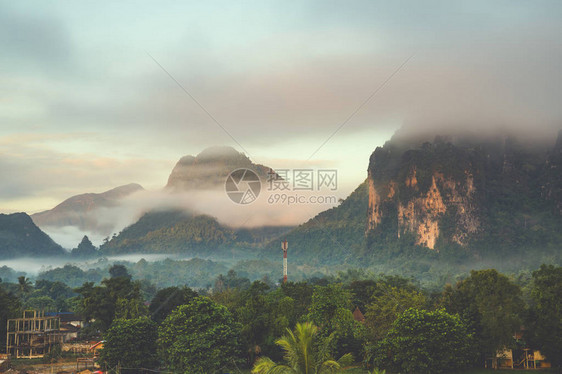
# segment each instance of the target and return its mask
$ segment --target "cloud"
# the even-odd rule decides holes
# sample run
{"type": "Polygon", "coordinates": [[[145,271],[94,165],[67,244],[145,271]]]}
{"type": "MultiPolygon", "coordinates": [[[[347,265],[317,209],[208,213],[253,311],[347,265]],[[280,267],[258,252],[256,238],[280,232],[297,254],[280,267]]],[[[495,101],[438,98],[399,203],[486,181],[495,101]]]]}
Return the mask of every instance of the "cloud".
{"type": "Polygon", "coordinates": [[[99,230],[81,230],[73,226],[60,227],[46,226],[40,227],[55,241],[68,249],[75,248],[85,234],[94,244],[99,246],[105,237],[110,237],[137,221],[144,214],[151,211],[182,210],[190,214],[204,214],[217,218],[220,223],[234,228],[243,227],[276,226],[286,226],[297,225],[306,221],[318,213],[332,207],[337,204],[337,195],[333,199],[334,194],[325,192],[320,193],[288,191],[285,197],[278,198],[273,191],[267,191],[266,186],[262,186],[262,191],[254,203],[246,205],[237,204],[230,200],[225,192],[221,190],[213,191],[191,191],[183,193],[170,193],[163,191],[140,191],[121,200],[118,205],[111,207],[102,207],[88,212],[88,217],[97,220],[99,230]],[[323,198],[328,197],[330,201],[319,203],[296,203],[288,204],[289,199],[294,201],[297,197],[303,201],[307,200],[312,196],[323,198]]]}
{"type": "MultiPolygon", "coordinates": [[[[4,211],[23,210],[32,213],[42,210],[50,209],[63,200],[73,195],[89,192],[102,192],[120,185],[136,182],[152,188],[163,186],[172,167],[173,161],[146,158],[106,157],[102,154],[81,152],[63,153],[48,147],[49,141],[71,142],[76,139],[68,134],[61,136],[60,141],[54,133],[49,136],[24,134],[20,136],[0,137],[0,174],[4,177],[0,178],[0,210],[4,211]],[[18,207],[12,205],[11,201],[21,202],[19,199],[27,197],[30,201],[18,207]],[[46,195],[49,199],[45,200],[46,195]]],[[[76,134],[76,138],[88,137],[83,134],[76,134]]]]}
{"type": "Polygon", "coordinates": [[[72,66],[73,48],[68,31],[64,26],[61,19],[54,17],[50,14],[39,15],[18,10],[2,2],[0,6],[0,44],[2,51],[0,58],[4,65],[12,70],[33,69],[45,73],[54,73],[58,76],[72,66]]]}
{"type": "Polygon", "coordinates": [[[148,188],[163,185],[175,160],[186,154],[194,154],[209,145],[236,145],[220,125],[247,149],[255,162],[293,158],[293,164],[305,159],[337,129],[411,54],[415,56],[315,156],[320,160],[333,160],[342,172],[349,170],[349,186],[363,181],[369,153],[384,141],[381,136],[405,123],[425,129],[438,125],[458,128],[497,125],[512,129],[529,129],[548,138],[562,124],[562,75],[559,68],[562,61],[560,3],[555,1],[489,3],[481,1],[460,4],[442,1],[381,3],[368,1],[352,4],[318,1],[303,4],[253,2],[242,8],[228,3],[176,3],[157,4],[69,3],[64,6],[22,1],[3,4],[0,10],[0,44],[2,48],[0,80],[0,137],[9,137],[0,146],[0,204],[3,211],[16,209],[15,204],[28,197],[23,209],[44,208],[46,195],[51,203],[77,193],[103,190],[135,180],[148,188]],[[150,52],[219,123],[219,127],[144,51],[150,52]]]}

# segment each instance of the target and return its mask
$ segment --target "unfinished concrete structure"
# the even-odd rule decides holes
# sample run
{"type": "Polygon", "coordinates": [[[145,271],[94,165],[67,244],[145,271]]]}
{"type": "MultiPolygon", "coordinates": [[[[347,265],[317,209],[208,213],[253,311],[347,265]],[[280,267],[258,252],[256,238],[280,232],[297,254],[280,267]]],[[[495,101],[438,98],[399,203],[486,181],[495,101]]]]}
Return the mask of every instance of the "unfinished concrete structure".
{"type": "Polygon", "coordinates": [[[37,358],[42,357],[52,349],[53,345],[62,343],[62,335],[60,331],[60,318],[51,316],[45,316],[43,312],[32,310],[25,310],[23,314],[22,318],[12,319],[8,319],[7,324],[6,353],[15,358],[37,358]]]}

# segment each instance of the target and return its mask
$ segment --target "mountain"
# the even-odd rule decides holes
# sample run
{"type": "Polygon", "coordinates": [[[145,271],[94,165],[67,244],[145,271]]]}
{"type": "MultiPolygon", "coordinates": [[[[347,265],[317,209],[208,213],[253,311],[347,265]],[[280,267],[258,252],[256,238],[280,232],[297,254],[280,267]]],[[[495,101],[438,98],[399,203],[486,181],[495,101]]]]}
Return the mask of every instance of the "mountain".
{"type": "Polygon", "coordinates": [[[77,247],[71,250],[71,256],[75,258],[87,259],[92,258],[99,256],[99,253],[95,246],[92,243],[89,238],[85,235],[77,247]]]}
{"type": "Polygon", "coordinates": [[[99,222],[95,213],[99,208],[109,208],[117,206],[120,200],[136,192],[144,190],[142,186],[133,183],[131,184],[120,186],[102,193],[87,193],[71,197],[50,210],[34,214],[31,216],[33,220],[38,226],[43,227],[50,226],[54,227],[75,226],[84,231],[95,232],[106,234],[111,233],[113,227],[109,224],[103,224],[99,222]]]}
{"type": "Polygon", "coordinates": [[[373,266],[379,271],[416,275],[427,274],[433,280],[469,266],[477,267],[503,264],[511,269],[530,268],[544,262],[560,261],[562,237],[561,197],[562,141],[561,135],[554,146],[522,143],[512,136],[485,138],[474,136],[439,136],[409,137],[400,132],[382,147],[378,147],[370,157],[367,179],[340,205],[322,213],[266,245],[264,256],[269,257],[280,251],[280,239],[288,239],[290,260],[313,265],[348,263],[357,266],[373,266]]]}
{"type": "Polygon", "coordinates": [[[123,231],[101,246],[100,250],[103,255],[133,253],[169,253],[204,252],[208,250],[214,250],[227,244],[231,244],[234,240],[234,234],[231,230],[220,225],[214,218],[202,215],[194,216],[182,211],[156,211],[146,213],[135,223],[127,227],[123,231]]]}
{"type": "Polygon", "coordinates": [[[254,164],[247,156],[231,147],[222,146],[220,147],[211,147],[204,150],[196,156],[184,156],[177,162],[170,175],[165,190],[173,192],[178,192],[194,190],[209,190],[224,189],[225,182],[229,174],[236,169],[245,168],[252,170],[258,175],[263,184],[268,179],[268,175],[271,171],[271,168],[258,164],[254,164]]]}
{"type": "Polygon", "coordinates": [[[545,145],[525,144],[513,136],[502,136],[491,139],[484,139],[472,136],[436,136],[433,141],[420,141],[416,142],[393,139],[375,150],[371,156],[368,171],[368,187],[369,201],[367,219],[368,246],[372,250],[401,246],[420,247],[436,251],[444,250],[468,254],[474,258],[511,256],[505,260],[514,260],[513,256],[525,256],[534,251],[559,253],[562,237],[558,229],[562,226],[560,207],[561,164],[560,159],[560,138],[553,149],[545,145]]]}
{"type": "Polygon", "coordinates": [[[184,211],[173,210],[165,211],[152,211],[145,214],[136,222],[129,226],[106,242],[100,248],[100,252],[106,255],[134,253],[155,253],[201,255],[208,255],[217,254],[226,249],[239,248],[249,248],[256,247],[265,242],[266,238],[277,237],[289,231],[292,227],[280,226],[267,226],[263,227],[234,229],[220,224],[215,218],[204,215],[192,215],[184,211]]]}
{"type": "Polygon", "coordinates": [[[543,197],[553,202],[555,207],[555,211],[560,215],[562,215],[562,180],[561,176],[562,172],[562,131],[560,129],[556,143],[553,149],[548,153],[543,177],[545,182],[543,192],[543,197]]]}
{"type": "Polygon", "coordinates": [[[61,246],[57,244],[46,234],[39,229],[33,222],[30,216],[24,213],[16,213],[12,214],[0,214],[0,258],[5,259],[19,257],[27,257],[31,256],[35,257],[58,256],[65,255],[66,253],[61,246]]]}

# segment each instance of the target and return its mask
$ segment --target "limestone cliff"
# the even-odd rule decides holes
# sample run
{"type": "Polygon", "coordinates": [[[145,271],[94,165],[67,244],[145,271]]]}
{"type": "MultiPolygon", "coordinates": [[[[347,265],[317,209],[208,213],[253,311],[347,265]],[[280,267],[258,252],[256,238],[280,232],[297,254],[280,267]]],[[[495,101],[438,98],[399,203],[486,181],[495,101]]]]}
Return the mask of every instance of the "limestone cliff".
{"type": "Polygon", "coordinates": [[[450,177],[446,177],[438,171],[434,171],[431,176],[431,184],[427,191],[420,191],[416,177],[416,170],[414,166],[404,180],[391,180],[386,187],[380,186],[378,192],[370,172],[369,175],[369,201],[368,220],[369,230],[373,230],[381,223],[383,214],[383,203],[396,205],[397,233],[397,239],[406,232],[415,234],[417,245],[422,245],[434,250],[440,231],[440,221],[448,211],[455,221],[454,230],[451,240],[461,245],[466,244],[470,235],[476,233],[480,225],[480,221],[474,201],[475,190],[473,182],[473,176],[467,170],[464,180],[456,181],[450,177]],[[400,188],[410,190],[411,198],[406,201],[401,201],[396,193],[400,188]]]}
{"type": "Polygon", "coordinates": [[[410,240],[413,244],[437,250],[442,246],[451,244],[466,247],[485,236],[498,239],[515,240],[512,232],[530,231],[529,224],[537,232],[553,222],[546,222],[540,210],[549,205],[548,198],[557,199],[552,190],[560,179],[559,175],[553,177],[552,169],[558,166],[553,161],[555,151],[527,149],[511,138],[497,139],[488,142],[437,137],[433,142],[407,143],[393,140],[375,150],[371,157],[368,172],[368,189],[369,201],[367,217],[367,234],[375,241],[410,240]]]}

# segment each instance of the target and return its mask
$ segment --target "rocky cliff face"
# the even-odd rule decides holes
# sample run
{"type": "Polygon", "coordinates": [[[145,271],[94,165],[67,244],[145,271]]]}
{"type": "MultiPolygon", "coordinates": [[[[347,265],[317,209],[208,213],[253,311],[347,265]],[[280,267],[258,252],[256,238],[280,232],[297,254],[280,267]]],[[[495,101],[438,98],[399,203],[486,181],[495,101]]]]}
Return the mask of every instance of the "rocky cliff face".
{"type": "MultiPolygon", "coordinates": [[[[391,140],[383,147],[377,148],[371,157],[368,172],[368,185],[369,201],[367,217],[367,233],[375,240],[412,240],[414,244],[436,250],[444,245],[453,244],[465,247],[485,236],[504,235],[508,239],[514,239],[510,231],[527,230],[533,225],[535,231],[544,229],[545,225],[553,223],[541,215],[541,209],[553,203],[558,204],[560,177],[556,147],[550,151],[546,149],[527,149],[511,138],[497,139],[489,141],[443,138],[438,137],[432,142],[414,143],[391,140]]],[[[556,204],[556,210],[560,215],[560,208],[556,204]]]]}
{"type": "Polygon", "coordinates": [[[396,237],[399,238],[406,233],[411,233],[415,235],[415,243],[433,249],[440,234],[440,220],[448,213],[452,216],[455,222],[454,233],[450,239],[461,245],[466,244],[470,236],[478,231],[480,224],[480,219],[474,202],[475,190],[473,182],[473,177],[468,171],[465,180],[456,181],[450,177],[446,178],[443,174],[436,171],[431,175],[431,184],[427,191],[420,191],[417,182],[415,166],[404,180],[392,180],[388,183],[387,188],[380,187],[378,192],[372,177],[369,172],[369,193],[368,230],[374,230],[382,222],[385,203],[395,206],[397,225],[396,237]],[[406,189],[413,196],[406,201],[400,201],[396,193],[399,188],[406,189]]]}

